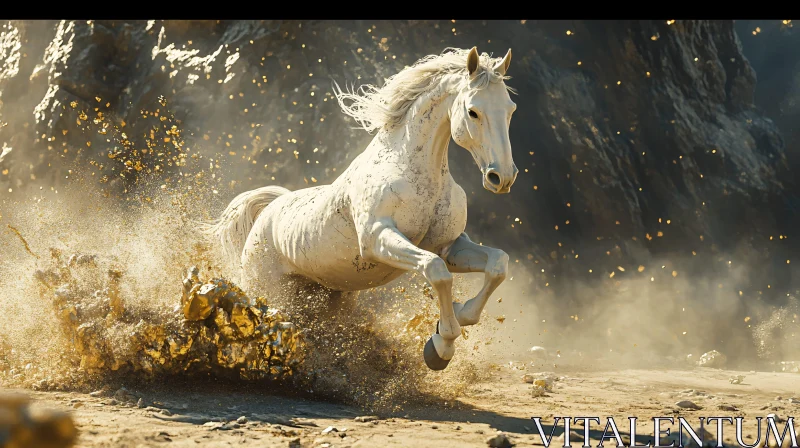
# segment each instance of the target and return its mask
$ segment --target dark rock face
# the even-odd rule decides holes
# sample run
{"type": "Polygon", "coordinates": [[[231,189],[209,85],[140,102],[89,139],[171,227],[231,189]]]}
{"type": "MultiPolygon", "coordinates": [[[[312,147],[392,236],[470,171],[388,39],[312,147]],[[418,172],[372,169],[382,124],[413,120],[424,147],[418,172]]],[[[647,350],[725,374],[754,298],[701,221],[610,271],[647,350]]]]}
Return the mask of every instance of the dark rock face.
{"type": "MultiPolygon", "coordinates": [[[[791,167],[800,167],[800,129],[796,125],[800,116],[800,28],[795,27],[791,20],[745,20],[736,22],[736,30],[742,42],[743,52],[758,74],[754,98],[755,105],[770,119],[777,125],[785,141],[787,159],[791,167]]],[[[800,227],[800,198],[797,190],[786,190],[787,208],[792,212],[786,217],[788,228],[792,229],[800,227]]],[[[789,243],[794,251],[800,249],[799,243],[790,239],[789,243]]],[[[796,186],[799,179],[796,168],[791,174],[796,186]]]]}
{"type": "Polygon", "coordinates": [[[540,282],[564,278],[604,278],[617,266],[645,263],[653,257],[687,257],[684,272],[713,270],[723,255],[732,253],[758,267],[751,274],[785,294],[790,285],[787,247],[778,235],[797,235],[787,224],[794,213],[794,183],[778,127],[753,105],[756,77],[730,21],[615,21],[477,22],[254,21],[8,22],[0,32],[0,122],[0,140],[15,150],[0,163],[2,191],[28,183],[64,182],[63,161],[85,160],[100,177],[107,175],[109,189],[134,189],[141,174],[161,170],[177,178],[182,158],[197,156],[224,162],[213,179],[224,202],[245,189],[276,183],[294,189],[332,181],[372,138],[344,118],[332,96],[331,82],[377,84],[421,57],[452,46],[502,54],[513,48],[509,84],[518,90],[518,108],[511,126],[512,145],[520,174],[511,194],[496,198],[480,187],[480,176],[469,156],[453,145],[450,156],[454,174],[470,197],[469,231],[486,243],[505,248],[522,262],[549,269],[540,282]],[[165,145],[161,133],[173,125],[181,132],[165,145]],[[166,147],[176,152],[167,164],[154,156],[166,147]]]}

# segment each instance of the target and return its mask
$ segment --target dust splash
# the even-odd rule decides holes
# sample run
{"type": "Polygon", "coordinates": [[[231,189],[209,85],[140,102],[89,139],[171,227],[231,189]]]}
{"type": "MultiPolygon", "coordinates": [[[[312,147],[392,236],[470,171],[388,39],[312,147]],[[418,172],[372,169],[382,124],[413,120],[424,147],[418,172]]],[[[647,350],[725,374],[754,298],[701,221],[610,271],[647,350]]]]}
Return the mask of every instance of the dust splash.
{"type": "Polygon", "coordinates": [[[261,385],[267,390],[277,384],[324,398],[361,405],[372,410],[392,410],[429,402],[452,402],[480,380],[483,345],[472,344],[472,333],[481,331],[480,326],[465,330],[458,354],[445,372],[429,372],[422,359],[422,347],[435,327],[438,310],[429,287],[415,275],[393,286],[352,294],[338,294],[299,281],[275,285],[275,292],[265,297],[252,297],[225,279],[228,271],[200,232],[195,231],[195,219],[211,207],[198,191],[178,201],[174,191],[151,191],[145,200],[122,203],[89,184],[77,183],[54,194],[38,194],[20,202],[3,202],[3,221],[12,224],[31,245],[25,248],[15,232],[0,232],[0,243],[9,248],[7,257],[0,261],[0,299],[4,304],[0,317],[11,324],[0,329],[0,385],[44,389],[93,389],[108,383],[155,381],[174,376],[209,376],[261,385]]]}
{"type": "MultiPolygon", "coordinates": [[[[287,302],[277,301],[283,309],[289,310],[298,325],[303,328],[308,345],[314,349],[306,353],[302,372],[309,392],[353,402],[377,411],[397,411],[407,406],[434,403],[452,405],[454,400],[468,392],[470,388],[486,377],[484,344],[474,344],[472,337],[483,329],[478,326],[464,330],[458,341],[456,355],[446,370],[439,372],[430,371],[425,365],[422,356],[424,344],[434,331],[438,315],[438,304],[426,282],[414,275],[402,281],[384,287],[347,294],[332,293],[321,288],[303,283],[289,285],[286,297],[292,299],[287,302]]],[[[453,292],[464,298],[463,292],[457,290],[453,292]]]]}
{"type": "MultiPolygon", "coordinates": [[[[104,269],[97,256],[74,255],[66,259],[58,249],[51,249],[51,267],[45,270],[37,270],[35,275],[40,284],[40,296],[43,302],[50,301],[65,339],[73,349],[65,352],[65,361],[76,373],[80,371],[90,375],[106,372],[120,376],[131,375],[153,377],[188,373],[197,375],[210,373],[242,379],[263,379],[280,380],[290,375],[300,362],[299,353],[302,340],[298,331],[279,311],[269,307],[264,298],[250,299],[242,290],[222,279],[201,282],[197,267],[191,268],[183,282],[184,290],[180,306],[162,310],[129,310],[120,294],[120,282],[124,272],[114,269],[104,269]]],[[[42,390],[48,388],[48,378],[37,383],[42,390]]]]}
{"type": "MultiPolygon", "coordinates": [[[[800,331],[798,331],[798,323],[800,323],[800,302],[796,297],[791,297],[786,305],[772,310],[763,312],[759,323],[753,327],[753,341],[760,357],[764,359],[781,361],[785,365],[787,360],[800,360],[800,331]]],[[[783,367],[784,371],[793,369],[783,367]]]]}

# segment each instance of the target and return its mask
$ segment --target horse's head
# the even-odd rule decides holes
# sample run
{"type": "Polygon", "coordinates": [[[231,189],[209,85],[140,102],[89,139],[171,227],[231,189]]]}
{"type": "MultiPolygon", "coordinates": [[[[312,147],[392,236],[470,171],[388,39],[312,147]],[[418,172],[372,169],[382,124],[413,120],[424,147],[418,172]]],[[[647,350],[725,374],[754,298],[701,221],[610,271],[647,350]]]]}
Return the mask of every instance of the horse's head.
{"type": "Polygon", "coordinates": [[[511,99],[504,81],[511,58],[511,50],[493,67],[481,66],[477,50],[474,46],[465,60],[467,77],[465,86],[458,94],[450,111],[451,131],[455,142],[469,151],[480,168],[483,175],[483,187],[494,193],[508,193],[518,174],[518,170],[513,161],[509,133],[510,119],[517,106],[511,99]]]}

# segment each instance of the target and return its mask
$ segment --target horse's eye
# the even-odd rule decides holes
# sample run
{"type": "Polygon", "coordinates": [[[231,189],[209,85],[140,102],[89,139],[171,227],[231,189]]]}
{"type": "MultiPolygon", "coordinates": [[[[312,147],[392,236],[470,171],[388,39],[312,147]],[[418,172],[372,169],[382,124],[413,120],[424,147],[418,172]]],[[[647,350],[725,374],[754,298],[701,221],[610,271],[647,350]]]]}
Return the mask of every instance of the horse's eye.
{"type": "Polygon", "coordinates": [[[470,109],[469,112],[468,111],[470,117],[474,118],[478,118],[478,114],[473,110],[470,109]]]}

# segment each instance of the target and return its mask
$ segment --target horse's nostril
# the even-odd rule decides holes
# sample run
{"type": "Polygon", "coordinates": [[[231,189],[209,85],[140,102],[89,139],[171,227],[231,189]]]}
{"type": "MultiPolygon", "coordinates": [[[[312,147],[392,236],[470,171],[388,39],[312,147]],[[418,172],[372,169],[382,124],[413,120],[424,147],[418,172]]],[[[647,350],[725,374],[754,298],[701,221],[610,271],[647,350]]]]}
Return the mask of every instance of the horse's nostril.
{"type": "Polygon", "coordinates": [[[500,184],[500,177],[497,173],[493,172],[491,172],[487,174],[487,180],[492,184],[496,186],[500,184]]]}

